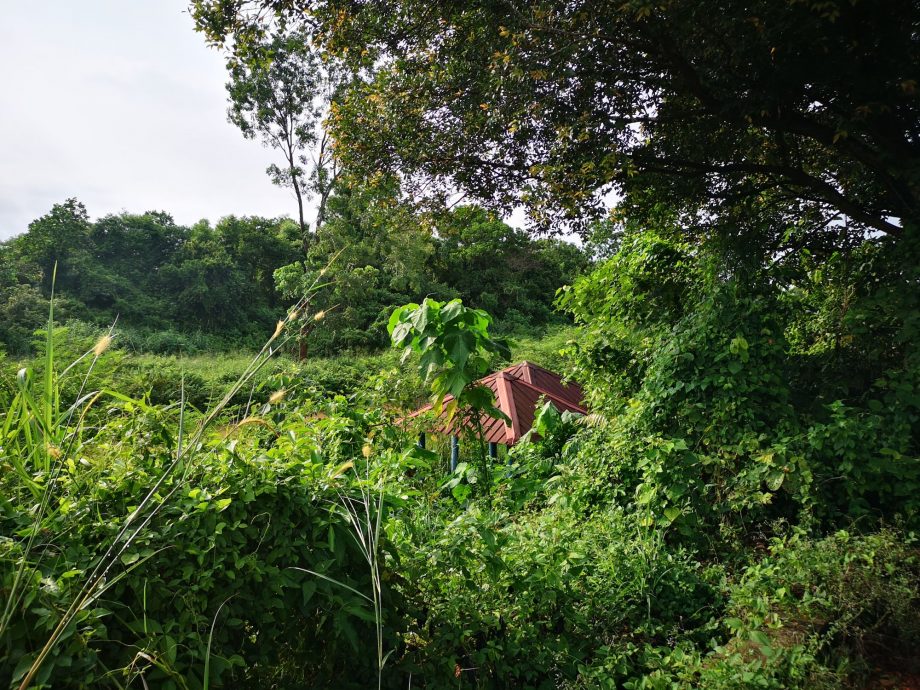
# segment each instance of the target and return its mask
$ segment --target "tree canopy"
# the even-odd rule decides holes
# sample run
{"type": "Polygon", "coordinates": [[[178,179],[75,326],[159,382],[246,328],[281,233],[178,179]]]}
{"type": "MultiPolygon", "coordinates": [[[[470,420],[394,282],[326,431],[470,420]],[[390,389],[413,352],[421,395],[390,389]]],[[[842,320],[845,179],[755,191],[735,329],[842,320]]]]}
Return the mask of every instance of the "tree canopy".
{"type": "Polygon", "coordinates": [[[230,122],[238,127],[246,138],[259,138],[264,145],[281,153],[285,165],[271,164],[266,171],[274,184],[291,189],[295,196],[304,250],[309,246],[308,226],[305,216],[305,203],[314,192],[320,196],[320,209],[316,224],[321,225],[324,206],[335,172],[326,133],[318,126],[334,87],[330,76],[309,44],[306,35],[294,32],[278,34],[264,40],[241,40],[236,43],[234,55],[228,60],[227,67],[230,77],[227,87],[230,104],[228,115],[230,122]],[[311,154],[315,148],[316,154],[311,161],[311,154]]]}
{"type": "Polygon", "coordinates": [[[345,166],[368,177],[388,170],[429,193],[461,190],[504,209],[523,202],[544,228],[565,220],[580,225],[600,211],[606,194],[616,192],[635,218],[665,201],[680,212],[687,228],[724,222],[736,233],[766,214],[774,221],[766,243],[770,251],[789,245],[838,245],[845,236],[874,232],[898,236],[918,221],[920,133],[919,46],[915,37],[920,8],[909,0],[878,4],[861,0],[797,0],[726,4],[710,0],[533,2],[371,2],[352,0],[234,2],[195,0],[191,4],[199,28],[218,43],[234,32],[267,28],[266,17],[300,25],[329,56],[347,62],[357,75],[350,91],[336,102],[329,122],[345,166]]]}
{"type": "Polygon", "coordinates": [[[17,355],[30,350],[34,331],[46,323],[53,275],[58,317],[106,327],[117,319],[126,345],[141,350],[168,352],[254,346],[273,329],[281,310],[301,297],[303,282],[312,283],[319,271],[326,270],[325,287],[315,298],[316,308],[328,311],[328,318],[313,339],[313,352],[328,353],[344,348],[377,348],[386,344],[385,322],[394,306],[434,295],[443,299],[461,297],[473,306],[490,308],[504,331],[528,330],[564,319],[552,309],[555,291],[589,265],[585,251],[559,240],[533,240],[480,207],[461,207],[434,218],[398,201],[393,190],[349,187],[330,195],[326,222],[312,235],[308,254],[303,253],[299,224],[287,219],[227,216],[213,225],[204,220],[190,227],[180,226],[165,212],[110,215],[93,222],[81,202],[69,199],[32,223],[27,232],[0,245],[0,343],[17,355]]]}

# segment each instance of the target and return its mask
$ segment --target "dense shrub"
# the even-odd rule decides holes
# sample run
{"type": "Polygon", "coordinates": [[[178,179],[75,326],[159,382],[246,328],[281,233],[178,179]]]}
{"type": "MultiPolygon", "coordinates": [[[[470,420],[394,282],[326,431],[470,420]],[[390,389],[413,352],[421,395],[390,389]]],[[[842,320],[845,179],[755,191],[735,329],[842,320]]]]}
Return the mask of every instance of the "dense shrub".
{"type": "Polygon", "coordinates": [[[426,687],[451,687],[457,682],[479,688],[528,687],[552,688],[565,679],[574,679],[602,659],[606,664],[614,653],[618,658],[616,669],[605,672],[611,688],[648,670],[642,656],[643,645],[662,646],[695,639],[718,608],[718,598],[702,567],[684,552],[667,550],[654,533],[641,528],[619,509],[602,510],[586,516],[570,507],[557,507],[516,516],[475,504],[433,533],[420,525],[404,524],[413,548],[404,548],[401,565],[408,584],[406,599],[413,624],[406,630],[406,657],[401,663],[428,681],[426,687]]]}
{"type": "Polygon", "coordinates": [[[800,532],[772,541],[768,556],[745,569],[739,581],[730,588],[730,599],[724,625],[735,633],[727,643],[716,650],[701,671],[700,684],[705,687],[738,687],[756,678],[760,687],[788,688],[863,687],[874,679],[894,678],[920,671],[920,554],[914,537],[889,530],[861,537],[842,531],[824,539],[812,540],[800,532]]]}
{"type": "MultiPolygon", "coordinates": [[[[855,322],[832,320],[838,334],[833,358],[825,352],[828,334],[816,328],[828,315],[816,315],[802,305],[824,301],[828,287],[812,287],[798,279],[789,289],[772,281],[728,272],[714,250],[669,239],[666,234],[644,233],[626,237],[615,257],[565,292],[560,301],[584,327],[575,348],[576,377],[586,385],[591,405],[606,420],[594,432],[579,460],[595,479],[595,495],[625,499],[663,526],[674,524],[681,534],[703,546],[717,527],[728,544],[739,535],[756,535],[769,521],[810,516],[828,527],[862,517],[918,519],[920,480],[917,392],[920,386],[915,340],[905,336],[916,330],[915,301],[901,298],[901,311],[890,308],[880,316],[873,302],[892,285],[878,285],[861,301],[854,298],[849,312],[862,314],[855,322]],[[872,358],[860,357],[857,350],[868,346],[848,330],[863,331],[869,318],[881,320],[876,347],[899,355],[872,358]],[[863,372],[856,380],[848,378],[849,358],[859,358],[863,372]],[[843,391],[836,377],[848,382],[843,391]]],[[[868,267],[867,275],[846,277],[858,286],[881,281],[868,267]]],[[[905,276],[899,273],[888,278],[898,284],[905,276]]]]}
{"type": "MultiPolygon", "coordinates": [[[[349,478],[337,469],[343,451],[361,443],[362,430],[323,417],[312,431],[303,421],[289,422],[282,437],[244,424],[208,441],[188,468],[161,486],[163,508],[123,551],[98,597],[71,622],[36,682],[56,687],[95,687],[111,679],[121,685],[141,675],[159,688],[201,687],[207,659],[213,687],[264,687],[269,684],[325,686],[366,688],[375,674],[373,659],[357,653],[372,640],[372,614],[357,589],[366,590],[366,567],[354,545],[350,524],[333,509],[342,491],[348,493],[349,478]]],[[[31,552],[25,572],[25,592],[2,639],[2,684],[20,679],[124,520],[171,460],[175,447],[176,414],[149,407],[141,414],[125,415],[126,409],[111,408],[116,416],[80,449],[81,463],[65,469],[53,484],[54,508],[40,525],[43,534],[60,536],[39,542],[31,552]]],[[[31,524],[30,504],[7,475],[3,492],[13,503],[4,502],[3,534],[24,535],[31,524]]],[[[0,542],[0,584],[9,593],[24,542],[6,537],[0,542]]]]}

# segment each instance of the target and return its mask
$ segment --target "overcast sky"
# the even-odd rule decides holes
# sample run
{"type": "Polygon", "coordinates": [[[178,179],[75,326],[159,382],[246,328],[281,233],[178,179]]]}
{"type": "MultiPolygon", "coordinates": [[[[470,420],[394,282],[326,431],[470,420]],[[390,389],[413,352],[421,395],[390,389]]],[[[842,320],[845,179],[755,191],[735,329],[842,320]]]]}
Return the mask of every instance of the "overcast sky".
{"type": "Polygon", "coordinates": [[[0,239],[26,231],[29,222],[48,212],[53,204],[74,196],[85,204],[92,218],[122,211],[164,210],[184,225],[205,218],[215,221],[223,215],[291,215],[297,210],[288,192],[272,185],[263,171],[275,156],[255,141],[247,140],[226,120],[225,76],[221,55],[204,45],[203,38],[194,31],[183,0],[0,0],[0,239]]]}

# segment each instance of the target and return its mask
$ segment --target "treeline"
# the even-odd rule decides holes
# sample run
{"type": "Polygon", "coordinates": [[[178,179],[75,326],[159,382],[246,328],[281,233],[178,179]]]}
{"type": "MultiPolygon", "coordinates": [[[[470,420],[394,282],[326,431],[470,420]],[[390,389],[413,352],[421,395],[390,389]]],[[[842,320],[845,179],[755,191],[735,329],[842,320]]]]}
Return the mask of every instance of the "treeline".
{"type": "Polygon", "coordinates": [[[203,221],[189,228],[177,225],[167,213],[156,213],[111,215],[91,223],[84,205],[72,199],[53,207],[49,213],[30,224],[28,232],[3,243],[0,266],[0,339],[12,355],[29,352],[34,330],[43,326],[48,316],[48,303],[54,290],[57,321],[81,320],[103,327],[117,321],[123,335],[139,348],[163,352],[219,343],[222,339],[243,342],[265,328],[282,305],[273,285],[272,270],[296,257],[297,242],[286,222],[257,218],[225,218],[214,227],[203,221]]]}
{"type": "Polygon", "coordinates": [[[589,262],[581,248],[559,240],[534,240],[479,207],[460,207],[435,217],[419,214],[386,195],[344,189],[330,200],[327,220],[319,231],[302,236],[299,225],[287,219],[227,216],[214,225],[204,220],[189,227],[176,224],[166,212],[109,215],[93,222],[82,204],[71,198],[30,224],[28,232],[0,244],[0,346],[13,356],[31,353],[34,334],[46,321],[53,292],[56,321],[106,326],[116,322],[121,345],[137,351],[173,353],[253,347],[262,342],[284,309],[321,270],[325,286],[315,307],[329,312],[323,328],[311,340],[311,352],[330,353],[346,348],[373,348],[386,343],[385,320],[393,306],[435,295],[440,299],[457,297],[495,313],[503,330],[532,329],[559,319],[552,306],[556,290],[576,276],[589,262]]]}

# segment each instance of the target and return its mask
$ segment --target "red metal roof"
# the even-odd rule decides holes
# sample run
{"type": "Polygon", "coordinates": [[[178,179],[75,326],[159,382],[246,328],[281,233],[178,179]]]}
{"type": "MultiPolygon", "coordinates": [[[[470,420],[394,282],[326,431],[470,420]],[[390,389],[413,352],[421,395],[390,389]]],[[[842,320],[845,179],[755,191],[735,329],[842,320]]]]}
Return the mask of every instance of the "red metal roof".
{"type": "MultiPolygon", "coordinates": [[[[542,398],[552,402],[560,411],[569,411],[581,414],[588,414],[583,404],[583,395],[581,387],[574,383],[564,384],[560,375],[526,361],[481,378],[477,383],[489,387],[495,396],[496,406],[511,420],[510,424],[499,418],[488,416],[482,418],[482,438],[485,442],[513,445],[532,428],[538,401],[542,398]]],[[[441,433],[457,432],[462,426],[475,429],[474,422],[458,414],[449,427],[445,424],[437,430],[441,433]]],[[[415,412],[410,416],[415,417],[433,408],[429,403],[415,412]]],[[[447,395],[444,400],[445,406],[452,400],[453,396],[447,395]]],[[[442,413],[440,417],[446,417],[446,413],[442,413]]]]}

